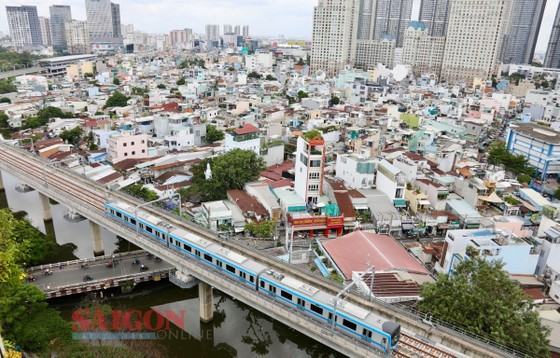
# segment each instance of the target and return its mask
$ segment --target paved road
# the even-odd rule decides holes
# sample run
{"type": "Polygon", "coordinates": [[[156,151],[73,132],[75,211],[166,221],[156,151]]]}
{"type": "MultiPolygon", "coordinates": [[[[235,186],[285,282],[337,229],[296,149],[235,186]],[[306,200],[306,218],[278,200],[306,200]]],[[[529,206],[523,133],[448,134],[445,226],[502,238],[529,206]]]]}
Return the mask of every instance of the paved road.
{"type": "Polygon", "coordinates": [[[25,68],[16,70],[1,72],[0,73],[0,79],[5,79],[11,77],[15,77],[28,74],[33,74],[40,73],[42,69],[41,67],[37,66],[35,67],[25,68]]]}
{"type": "Polygon", "coordinates": [[[139,266],[132,264],[133,260],[138,258],[142,264],[146,265],[149,269],[147,272],[158,270],[170,269],[174,268],[171,265],[163,261],[156,261],[155,258],[149,259],[146,253],[141,253],[128,256],[124,258],[119,258],[118,264],[113,268],[106,267],[106,263],[111,261],[110,258],[106,260],[88,264],[88,269],[82,269],[79,264],[63,267],[62,269],[56,268],[51,268],[52,274],[47,276],[40,272],[35,272],[36,281],[31,283],[43,289],[49,288],[53,289],[57,287],[73,284],[82,283],[85,275],[91,276],[94,280],[105,279],[110,279],[141,272],[139,266]]]}

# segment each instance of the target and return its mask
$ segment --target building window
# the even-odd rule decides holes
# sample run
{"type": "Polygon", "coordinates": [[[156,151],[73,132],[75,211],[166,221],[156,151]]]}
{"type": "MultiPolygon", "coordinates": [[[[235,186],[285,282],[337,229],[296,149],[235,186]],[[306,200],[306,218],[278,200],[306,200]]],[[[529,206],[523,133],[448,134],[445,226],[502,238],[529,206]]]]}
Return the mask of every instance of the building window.
{"type": "Polygon", "coordinates": [[[134,146],[135,144],[135,143],[133,140],[131,143],[131,146],[134,146]]]}
{"type": "Polygon", "coordinates": [[[126,151],[124,154],[125,157],[129,155],[128,154],[126,151]]]}
{"type": "Polygon", "coordinates": [[[132,150],[131,155],[135,155],[135,151],[133,151],[132,150]]]}
{"type": "Polygon", "coordinates": [[[311,191],[318,191],[319,189],[319,185],[317,184],[312,184],[308,186],[308,190],[311,191]]]}
{"type": "Polygon", "coordinates": [[[309,173],[309,179],[319,179],[320,175],[320,173],[316,172],[311,172],[313,173],[309,173]]]}
{"type": "Polygon", "coordinates": [[[127,145],[126,141],[124,144],[123,142],[123,147],[126,147],[127,145]]]}

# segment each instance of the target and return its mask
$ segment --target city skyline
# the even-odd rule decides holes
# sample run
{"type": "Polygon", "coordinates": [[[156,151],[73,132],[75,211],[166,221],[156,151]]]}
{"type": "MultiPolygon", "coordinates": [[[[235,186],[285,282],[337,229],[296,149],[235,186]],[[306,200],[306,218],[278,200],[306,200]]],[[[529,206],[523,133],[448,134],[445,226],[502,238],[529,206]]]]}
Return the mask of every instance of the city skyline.
{"type": "MultiPolygon", "coordinates": [[[[195,33],[204,34],[206,24],[243,24],[250,25],[252,36],[281,36],[310,40],[312,35],[313,9],[318,0],[287,0],[283,1],[269,0],[243,0],[239,1],[227,0],[208,0],[214,2],[214,6],[208,7],[208,1],[202,0],[193,0],[187,4],[178,0],[165,0],[161,1],[145,0],[116,0],[121,7],[122,24],[133,24],[137,30],[149,33],[168,33],[172,30],[184,28],[192,28],[195,33]],[[267,10],[277,12],[277,17],[257,16],[267,10]],[[163,17],[166,21],[157,21],[163,17]]],[[[9,34],[5,6],[17,6],[26,5],[37,6],[39,16],[49,17],[49,7],[53,5],[68,5],[72,7],[72,15],[74,19],[86,21],[85,0],[59,0],[55,1],[33,0],[11,0],[4,4],[4,8],[0,13],[0,31],[5,34],[9,34]]],[[[536,47],[535,53],[544,56],[548,45],[554,19],[560,0],[548,0],[546,6],[541,28],[536,47]]],[[[418,19],[421,0],[413,0],[412,20],[418,19]]]]}

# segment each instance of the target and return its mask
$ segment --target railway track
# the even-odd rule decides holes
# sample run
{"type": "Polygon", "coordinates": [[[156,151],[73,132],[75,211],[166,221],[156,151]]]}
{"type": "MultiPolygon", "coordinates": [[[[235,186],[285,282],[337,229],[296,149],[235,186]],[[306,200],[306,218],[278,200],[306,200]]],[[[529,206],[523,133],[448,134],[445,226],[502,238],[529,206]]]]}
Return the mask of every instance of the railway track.
{"type": "MultiPolygon", "coordinates": [[[[38,179],[42,179],[50,186],[67,193],[91,208],[104,212],[104,204],[109,194],[111,200],[117,199],[133,205],[139,205],[140,201],[120,192],[110,191],[103,186],[84,177],[70,170],[54,167],[46,168],[47,163],[28,152],[18,148],[7,150],[0,145],[0,160],[5,162],[16,168],[24,175],[33,175],[38,179]],[[14,155],[13,151],[17,151],[22,155],[14,155]]],[[[215,233],[179,219],[160,209],[148,206],[141,209],[163,218],[172,224],[195,233],[205,238],[260,262],[276,270],[292,275],[302,281],[328,292],[335,294],[339,291],[340,287],[319,277],[309,277],[308,273],[298,268],[288,266],[241,244],[224,240],[217,238],[215,233]]],[[[429,329],[422,326],[421,319],[397,310],[393,307],[382,302],[370,301],[360,296],[350,293],[346,298],[346,300],[365,307],[375,313],[420,331],[429,329]]],[[[401,339],[402,349],[394,353],[396,357],[430,357],[445,358],[454,356],[425,342],[412,337],[407,336],[401,339]]],[[[480,347],[480,344],[469,337],[471,347],[480,347]]],[[[459,341],[464,342],[464,338],[452,338],[459,341]]],[[[478,348],[487,352],[488,348],[478,348]]],[[[495,351],[499,348],[490,348],[495,351]]]]}
{"type": "Polygon", "coordinates": [[[432,345],[421,340],[413,337],[404,333],[401,333],[398,350],[393,354],[394,357],[403,358],[414,358],[418,357],[435,358],[456,358],[456,356],[449,353],[432,345]]]}

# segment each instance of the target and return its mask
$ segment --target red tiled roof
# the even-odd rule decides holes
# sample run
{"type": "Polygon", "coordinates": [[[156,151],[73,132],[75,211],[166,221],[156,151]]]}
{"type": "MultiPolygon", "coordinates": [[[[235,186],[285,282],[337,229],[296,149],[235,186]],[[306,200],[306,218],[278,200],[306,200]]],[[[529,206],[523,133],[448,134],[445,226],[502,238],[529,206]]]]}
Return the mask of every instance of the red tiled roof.
{"type": "Polygon", "coordinates": [[[414,161],[421,161],[426,160],[422,155],[412,152],[405,152],[404,155],[410,159],[414,161]]]}
{"type": "Polygon", "coordinates": [[[376,273],[373,274],[367,273],[362,276],[362,280],[368,287],[372,287],[374,296],[378,297],[413,296],[420,296],[421,286],[416,282],[412,280],[404,280],[395,273],[376,273]]]}
{"type": "Polygon", "coordinates": [[[334,194],[337,204],[345,218],[355,218],[356,216],[354,208],[350,197],[348,193],[346,192],[334,192],[334,194]]]}
{"type": "Polygon", "coordinates": [[[60,138],[51,138],[53,139],[48,139],[35,142],[34,145],[35,150],[40,150],[49,147],[53,145],[59,144],[63,144],[65,142],[60,138]]]}
{"type": "Polygon", "coordinates": [[[293,186],[293,181],[290,179],[284,178],[284,179],[276,181],[274,181],[269,184],[271,188],[275,189],[276,188],[284,187],[289,186],[293,186]]]}
{"type": "Polygon", "coordinates": [[[344,184],[343,181],[339,180],[332,179],[330,178],[326,178],[327,181],[333,190],[334,191],[346,191],[347,189],[344,184]]]}
{"type": "Polygon", "coordinates": [[[268,211],[252,196],[242,190],[232,189],[234,190],[228,190],[227,193],[228,199],[238,206],[245,216],[248,212],[253,212],[257,215],[261,217],[268,217],[268,211]]]}
{"type": "Polygon", "coordinates": [[[120,173],[116,172],[113,173],[97,180],[98,183],[105,184],[109,183],[122,177],[122,176],[120,173]]]}
{"type": "Polygon", "coordinates": [[[348,191],[348,194],[353,198],[365,198],[365,196],[357,190],[356,189],[352,189],[348,191]]]}
{"type": "Polygon", "coordinates": [[[252,133],[256,133],[259,131],[258,128],[248,123],[243,126],[244,127],[237,128],[234,130],[235,134],[239,135],[243,135],[252,133]]]}
{"type": "Polygon", "coordinates": [[[343,273],[346,279],[352,279],[352,272],[364,272],[368,270],[370,266],[374,266],[376,271],[400,270],[415,273],[429,275],[428,271],[415,259],[395,240],[391,236],[361,231],[356,231],[333,240],[325,242],[323,246],[335,263],[343,273]]]}

